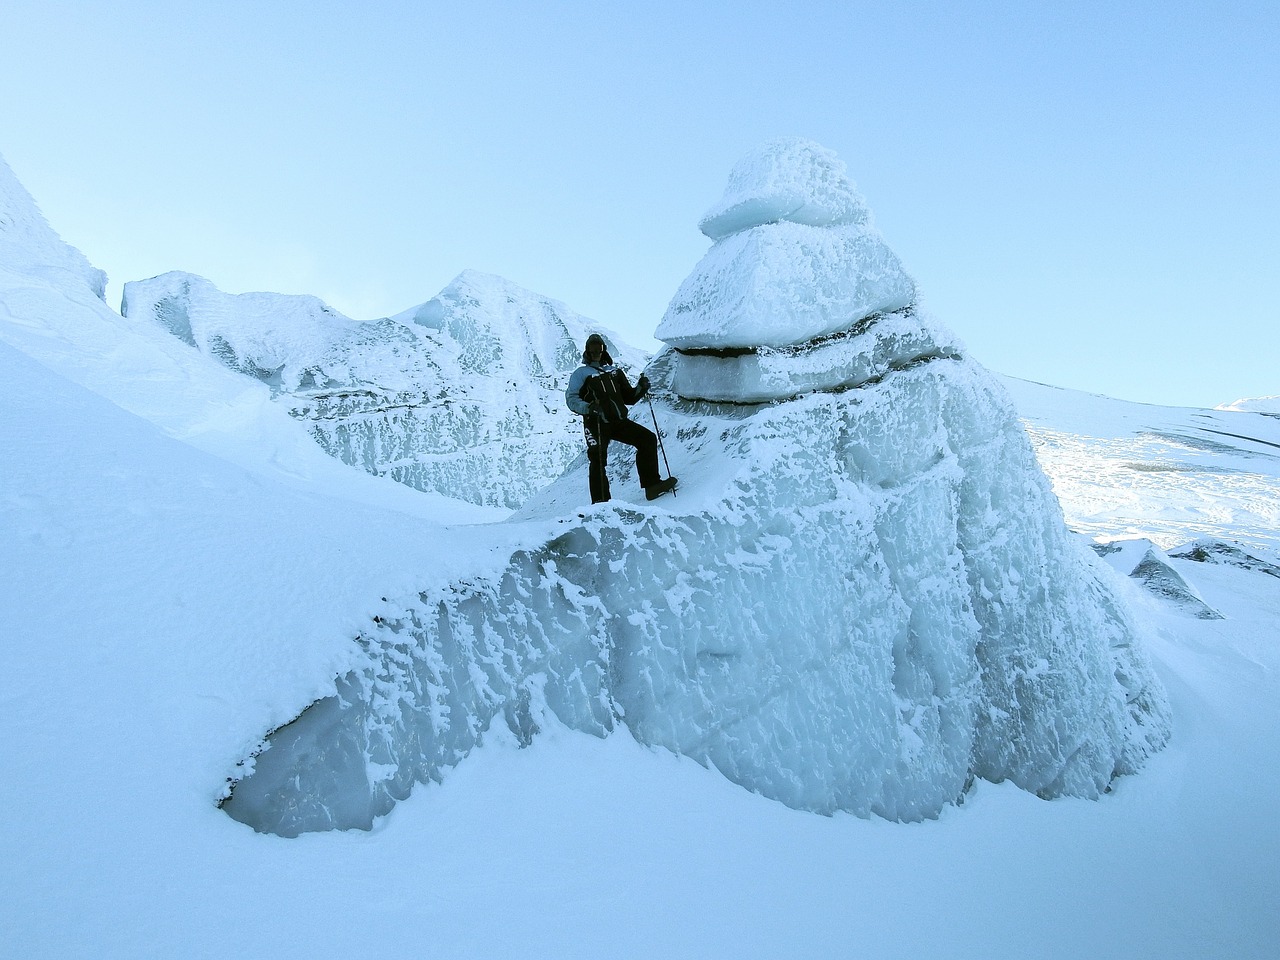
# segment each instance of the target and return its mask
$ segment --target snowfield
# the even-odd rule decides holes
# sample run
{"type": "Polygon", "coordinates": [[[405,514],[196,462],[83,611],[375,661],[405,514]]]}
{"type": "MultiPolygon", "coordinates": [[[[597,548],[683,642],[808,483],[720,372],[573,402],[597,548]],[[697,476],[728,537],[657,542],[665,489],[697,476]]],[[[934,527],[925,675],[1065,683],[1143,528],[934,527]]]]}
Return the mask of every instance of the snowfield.
{"type": "MultiPolygon", "coordinates": [[[[261,383],[229,371],[161,328],[128,322],[102,303],[100,277],[47,229],[16,181],[0,181],[0,442],[7,458],[0,480],[0,611],[4,628],[6,745],[0,795],[7,874],[0,909],[7,956],[342,958],[394,951],[453,957],[1274,957],[1280,932],[1280,837],[1273,820],[1280,783],[1280,575],[1280,420],[1263,412],[1171,410],[1005,380],[1070,528],[1095,539],[1146,538],[1167,549],[1205,536],[1242,545],[1251,564],[1167,561],[1223,619],[1204,619],[1102,566],[1097,574],[1126,607],[1172,709],[1170,741],[1097,799],[1042,799],[1010,782],[976,781],[920,822],[815,814],[744,789],[719,771],[619,732],[604,738],[571,729],[532,701],[538,735],[529,739],[518,715],[494,714],[467,757],[438,782],[419,784],[367,830],[324,830],[289,839],[253,831],[217,806],[265,734],[334,691],[333,680],[364,664],[356,637],[375,631],[389,601],[418,595],[425,585],[499,580],[515,554],[535,552],[579,521],[587,490],[578,466],[508,523],[503,512],[407,487],[326,458],[261,383]]],[[[585,525],[610,526],[606,513],[693,517],[720,494],[693,481],[681,500],[635,509],[626,503],[598,508],[585,525]]],[[[673,447],[673,472],[709,477],[717,448],[690,429],[673,447]]],[[[796,420],[833,401],[819,395],[794,407],[796,420]]],[[[730,219],[755,209],[739,183],[730,219]]],[[[767,543],[732,561],[739,569],[761,562],[767,543]]],[[[706,423],[705,411],[683,410],[685,427],[706,423]]]]}

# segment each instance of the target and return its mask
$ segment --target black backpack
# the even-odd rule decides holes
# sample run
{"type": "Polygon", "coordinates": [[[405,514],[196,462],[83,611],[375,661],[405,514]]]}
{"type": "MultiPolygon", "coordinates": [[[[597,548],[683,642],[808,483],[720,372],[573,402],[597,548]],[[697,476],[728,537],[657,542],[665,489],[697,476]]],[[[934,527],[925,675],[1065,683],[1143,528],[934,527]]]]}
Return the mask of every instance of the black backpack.
{"type": "Polygon", "coordinates": [[[611,366],[600,373],[587,378],[579,392],[580,398],[593,406],[599,417],[606,424],[628,419],[627,407],[624,397],[633,393],[622,370],[611,366]]]}

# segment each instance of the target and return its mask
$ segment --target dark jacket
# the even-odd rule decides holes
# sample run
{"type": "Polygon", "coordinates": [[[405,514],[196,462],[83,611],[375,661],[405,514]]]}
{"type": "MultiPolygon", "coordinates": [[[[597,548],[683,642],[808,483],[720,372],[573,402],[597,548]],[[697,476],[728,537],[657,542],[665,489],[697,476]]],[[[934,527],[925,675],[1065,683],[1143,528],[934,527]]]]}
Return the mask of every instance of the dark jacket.
{"type": "Polygon", "coordinates": [[[648,380],[642,376],[637,385],[633,388],[623,370],[613,365],[606,352],[597,364],[585,363],[572,373],[566,392],[566,403],[570,410],[585,417],[593,417],[606,422],[615,422],[628,418],[627,406],[638,402],[647,392],[648,380]]]}

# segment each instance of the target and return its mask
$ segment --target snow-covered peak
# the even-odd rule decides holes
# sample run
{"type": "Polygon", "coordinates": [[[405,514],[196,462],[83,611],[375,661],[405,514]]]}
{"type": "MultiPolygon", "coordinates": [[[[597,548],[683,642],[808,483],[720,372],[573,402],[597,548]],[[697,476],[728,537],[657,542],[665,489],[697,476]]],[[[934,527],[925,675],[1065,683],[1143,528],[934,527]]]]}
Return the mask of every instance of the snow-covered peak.
{"type": "Polygon", "coordinates": [[[1263,397],[1239,399],[1227,404],[1220,405],[1214,409],[1232,411],[1261,413],[1280,416],[1280,396],[1263,397]]]}
{"type": "Polygon", "coordinates": [[[39,276],[58,288],[75,287],[87,288],[98,298],[104,297],[107,278],[105,272],[93,267],[79,250],[65,243],[47,222],[31,195],[16,177],[4,159],[0,155],[0,269],[29,277],[39,276]]]}
{"type": "Polygon", "coordinates": [[[870,216],[863,199],[847,176],[844,163],[831,151],[810,140],[799,138],[780,138],[766,142],[740,160],[732,169],[724,195],[702,218],[698,228],[714,241],[755,226],[782,221],[815,226],[866,223],[870,216]]]}
{"type": "Polygon", "coordinates": [[[504,367],[523,375],[556,376],[578,365],[586,336],[593,331],[603,334],[616,360],[642,364],[642,354],[620,343],[615,335],[558,301],[535,293],[499,276],[468,269],[463,271],[435,297],[390,319],[440,333],[456,344],[458,361],[464,369],[482,373],[493,373],[504,367]]]}
{"type": "Polygon", "coordinates": [[[155,278],[125,283],[120,313],[127,318],[154,322],[191,346],[195,346],[232,369],[257,377],[275,388],[296,389],[309,371],[342,341],[356,335],[361,324],[341,314],[314,296],[251,292],[240,294],[224,293],[208,280],[186,272],[172,271],[155,278]]]}

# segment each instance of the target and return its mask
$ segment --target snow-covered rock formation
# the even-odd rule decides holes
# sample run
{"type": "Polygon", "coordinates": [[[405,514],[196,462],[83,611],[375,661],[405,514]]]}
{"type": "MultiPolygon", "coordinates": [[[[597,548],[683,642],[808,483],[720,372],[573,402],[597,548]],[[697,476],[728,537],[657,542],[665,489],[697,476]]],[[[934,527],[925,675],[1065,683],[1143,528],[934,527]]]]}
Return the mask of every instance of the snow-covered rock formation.
{"type": "Polygon", "coordinates": [[[655,334],[678,351],[671,384],[685,398],[743,402],[786,399],[803,393],[855,385],[917,358],[959,354],[960,347],[943,331],[915,315],[916,286],[873,226],[870,213],[834,154],[807,140],[773,140],[741,161],[732,172],[723,199],[705,215],[699,226],[715,243],[678,290],[655,334]]]}
{"type": "Polygon", "coordinates": [[[528,740],[550,722],[603,735],[623,724],[634,737],[713,765],[736,783],[800,809],[910,819],[934,816],[978,778],[1011,781],[1042,796],[1099,796],[1116,776],[1133,772],[1169,735],[1168,705],[1144,655],[1134,623],[1093,554],[1071,536],[1009,400],[990,375],[914,306],[914,287],[878,236],[835,157],[813,144],[785,141],[768,145],[736,172],[725,199],[703,221],[717,244],[677,295],[658,332],[673,345],[650,366],[672,469],[682,478],[677,496],[647,505],[633,477],[618,475],[614,501],[575,515],[587,498],[586,466],[579,463],[517,513],[530,542],[503,565],[387,598],[357,639],[364,663],[336,680],[335,691],[267,738],[224,804],[231,816],[279,834],[370,824],[419,782],[438,780],[488,734],[528,740]]]}
{"type": "Polygon", "coordinates": [[[1119,573],[1136,581],[1149,593],[1172,606],[1200,619],[1224,619],[1222,614],[1207,604],[1197,588],[1191,584],[1171,565],[1168,554],[1149,540],[1140,538],[1092,545],[1092,549],[1119,573]]]}
{"type": "MultiPolygon", "coordinates": [[[[342,461],[413,487],[489,506],[513,508],[560,473],[582,448],[581,425],[564,409],[563,382],[579,362],[586,335],[600,328],[558,302],[530,293],[498,277],[466,270],[436,297],[393,317],[364,322],[347,318],[313,297],[260,293],[228,295],[203,278],[178,272],[124,285],[123,315],[158,325],[232,369],[264,381],[326,451],[342,461]]],[[[619,345],[618,359],[637,360],[639,355],[619,345]]]]}

